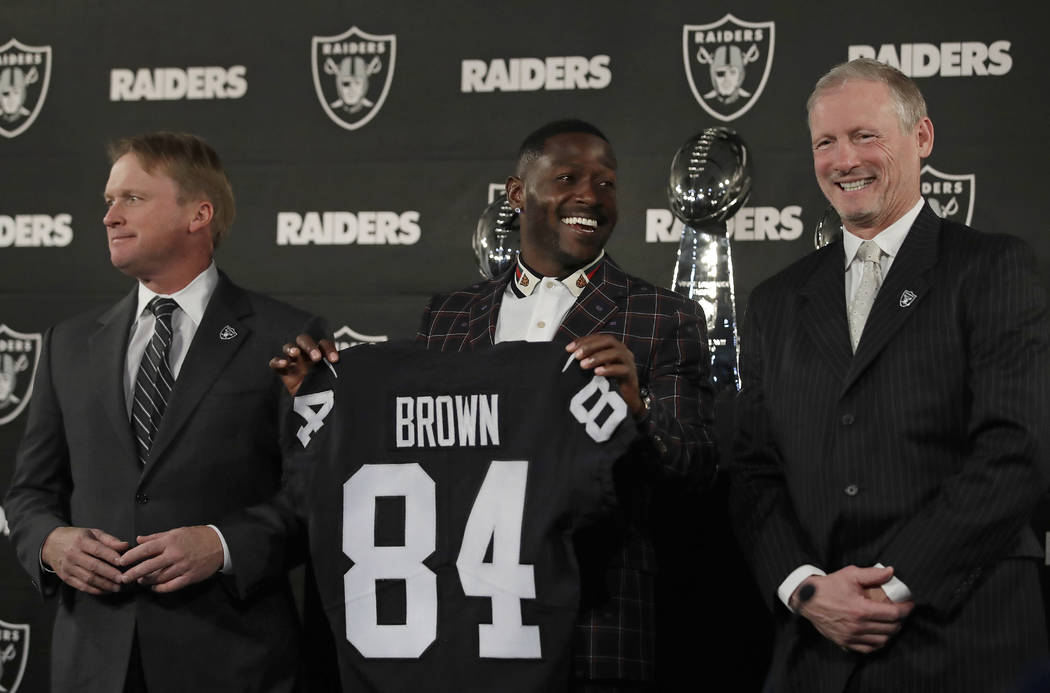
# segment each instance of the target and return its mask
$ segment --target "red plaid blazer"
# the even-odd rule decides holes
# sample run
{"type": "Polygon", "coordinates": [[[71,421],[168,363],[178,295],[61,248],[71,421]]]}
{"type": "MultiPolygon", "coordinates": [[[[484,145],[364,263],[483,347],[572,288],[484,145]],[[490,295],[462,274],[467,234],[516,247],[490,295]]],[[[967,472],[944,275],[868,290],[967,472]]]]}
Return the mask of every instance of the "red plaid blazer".
{"type": "MultiPolygon", "coordinates": [[[[648,530],[648,507],[653,486],[662,483],[710,484],[716,471],[717,453],[711,428],[713,396],[709,378],[710,363],[704,314],[699,306],[688,298],[628,275],[607,257],[565,317],[553,341],[566,344],[579,336],[595,333],[613,334],[633,352],[641,386],[651,391],[651,415],[641,424],[644,434],[615,468],[619,511],[609,522],[577,533],[576,548],[580,564],[583,602],[574,644],[574,675],[576,679],[653,681],[654,675],[654,557],[648,530]]],[[[485,349],[494,346],[497,320],[504,292],[513,274],[513,268],[502,277],[432,298],[423,315],[417,338],[429,348],[450,351],[485,349]]]]}

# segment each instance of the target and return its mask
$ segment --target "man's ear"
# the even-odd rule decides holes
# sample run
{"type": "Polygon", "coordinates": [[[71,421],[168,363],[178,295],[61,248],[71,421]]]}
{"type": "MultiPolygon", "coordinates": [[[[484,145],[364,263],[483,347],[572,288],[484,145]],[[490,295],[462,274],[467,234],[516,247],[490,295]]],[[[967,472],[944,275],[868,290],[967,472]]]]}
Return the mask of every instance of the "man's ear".
{"type": "Polygon", "coordinates": [[[921,120],[916,127],[916,139],[918,150],[919,158],[927,158],[932,151],[934,139],[934,128],[931,120],[928,117],[921,120]]]}
{"type": "Polygon", "coordinates": [[[189,232],[193,233],[209,227],[214,215],[214,208],[211,202],[207,200],[201,200],[196,203],[196,208],[190,221],[189,232]]]}
{"type": "Polygon", "coordinates": [[[519,210],[524,208],[525,195],[524,194],[524,182],[519,178],[515,176],[509,176],[506,182],[506,194],[511,207],[519,210]]]}

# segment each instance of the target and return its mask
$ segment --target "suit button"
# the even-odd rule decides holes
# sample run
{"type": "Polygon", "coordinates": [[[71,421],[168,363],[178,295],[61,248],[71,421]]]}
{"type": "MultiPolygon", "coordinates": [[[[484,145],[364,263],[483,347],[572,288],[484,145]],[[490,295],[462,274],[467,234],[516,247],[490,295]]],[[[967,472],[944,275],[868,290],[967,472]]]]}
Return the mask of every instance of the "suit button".
{"type": "Polygon", "coordinates": [[[668,450],[666,443],[662,439],[658,434],[653,437],[653,442],[660,455],[663,456],[667,454],[668,450]]]}
{"type": "Polygon", "coordinates": [[[851,414],[846,414],[841,417],[841,422],[844,426],[848,426],[852,425],[855,421],[855,417],[851,414]]]}
{"type": "Polygon", "coordinates": [[[859,492],[859,487],[855,484],[848,484],[844,489],[844,493],[848,496],[852,497],[857,495],[859,492]]]}
{"type": "Polygon", "coordinates": [[[144,504],[148,503],[149,497],[145,494],[138,491],[135,495],[135,499],[136,503],[140,504],[144,504]]]}

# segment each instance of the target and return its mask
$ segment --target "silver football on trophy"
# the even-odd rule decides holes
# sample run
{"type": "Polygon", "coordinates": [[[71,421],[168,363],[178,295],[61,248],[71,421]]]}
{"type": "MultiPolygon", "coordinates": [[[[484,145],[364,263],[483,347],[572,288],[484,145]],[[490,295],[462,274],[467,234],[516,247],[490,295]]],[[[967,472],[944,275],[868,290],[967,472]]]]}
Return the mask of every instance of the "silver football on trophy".
{"type": "Polygon", "coordinates": [[[685,224],[694,227],[710,227],[723,225],[748,199],[752,187],[753,171],[751,156],[746,144],[734,130],[722,126],[706,129],[688,140],[679,149],[672,161],[668,189],[668,194],[672,212],[685,224]]]}
{"type": "Polygon", "coordinates": [[[515,262],[520,245],[518,214],[512,209],[505,193],[499,196],[485,208],[478,220],[472,244],[480,273],[488,279],[498,276],[515,262]]]}
{"type": "Polygon", "coordinates": [[[837,212],[832,206],[828,205],[825,209],[823,214],[816,226],[814,233],[814,246],[819,249],[838,239],[842,233],[842,225],[841,220],[837,212]]]}

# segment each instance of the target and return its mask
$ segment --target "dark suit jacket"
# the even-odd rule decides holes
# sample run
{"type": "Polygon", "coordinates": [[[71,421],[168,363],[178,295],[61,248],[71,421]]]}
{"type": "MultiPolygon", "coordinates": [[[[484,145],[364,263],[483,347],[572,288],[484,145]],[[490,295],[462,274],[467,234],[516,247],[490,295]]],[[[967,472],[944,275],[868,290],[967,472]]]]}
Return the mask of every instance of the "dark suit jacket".
{"type": "MultiPolygon", "coordinates": [[[[655,565],[647,532],[649,497],[654,483],[664,481],[706,483],[715,473],[716,451],[709,429],[712,405],[705,318],[697,303],[626,274],[607,257],[565,317],[553,341],[564,344],[591,333],[609,333],[621,340],[634,354],[641,386],[649,388],[654,403],[642,437],[615,469],[620,512],[611,521],[580,533],[575,539],[582,577],[584,608],[575,632],[574,676],[584,679],[652,680],[653,674],[653,576],[655,565]]],[[[486,349],[494,345],[499,308],[513,269],[503,277],[433,297],[425,311],[417,338],[429,348],[450,351],[486,349]]]]}
{"type": "Polygon", "coordinates": [[[298,622],[287,576],[288,567],[304,551],[294,516],[265,503],[280,487],[282,473],[278,415],[283,388],[266,363],[288,336],[310,327],[308,314],[261,295],[237,288],[222,273],[181,369],[156,438],[150,463],[143,470],[138,461],[126,408],[123,381],[128,336],[136,304],[135,290],[111,308],[82,315],[56,325],[47,332],[12,485],[5,502],[19,559],[44,595],[60,592],[52,646],[52,688],[57,691],[120,693],[136,628],[149,691],[285,691],[293,687],[298,658],[298,622]],[[166,596],[133,586],[116,595],[99,597],[73,590],[39,567],[40,548],[48,534],[61,524],[97,528],[133,543],[135,537],[187,525],[218,525],[228,545],[235,575],[216,576],[166,596]],[[225,340],[218,335],[228,325],[237,335],[225,340]]]}
{"type": "Polygon", "coordinates": [[[1038,283],[1030,250],[1016,238],[982,233],[939,218],[926,205],[913,225],[878,294],[855,355],[851,352],[846,315],[843,248],[841,240],[811,254],[759,286],[752,294],[742,338],[742,374],[732,502],[742,546],[780,623],[772,675],[777,691],[829,691],[852,690],[991,691],[1013,686],[1026,661],[1047,653],[1035,558],[1041,550],[1026,522],[1047,486],[1050,420],[1050,345],[1045,294],[1038,283]],[[868,656],[844,654],[802,619],[792,619],[774,594],[778,585],[799,565],[810,563],[830,572],[848,565],[870,566],[880,561],[910,588],[917,607],[885,649],[868,656]]]}

